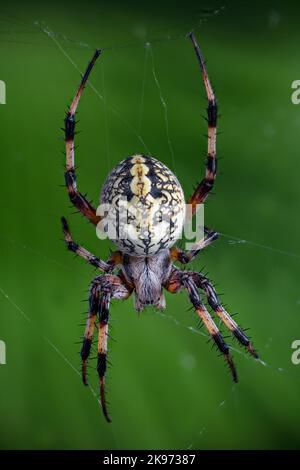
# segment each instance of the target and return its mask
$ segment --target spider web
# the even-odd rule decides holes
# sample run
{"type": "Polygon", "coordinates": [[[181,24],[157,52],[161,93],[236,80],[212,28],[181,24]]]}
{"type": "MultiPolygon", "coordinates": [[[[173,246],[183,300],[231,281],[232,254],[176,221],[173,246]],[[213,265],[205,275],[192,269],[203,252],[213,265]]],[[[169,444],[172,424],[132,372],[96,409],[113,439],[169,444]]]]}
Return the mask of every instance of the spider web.
{"type": "MultiPolygon", "coordinates": [[[[91,80],[88,84],[98,99],[103,103],[105,112],[104,129],[107,172],[111,167],[111,144],[109,138],[109,112],[115,115],[125,128],[136,137],[137,141],[141,144],[146,152],[152,155],[142,135],[142,127],[144,116],[146,82],[152,78],[157,89],[164,121],[166,138],[173,170],[176,168],[176,158],[169,119],[168,106],[161,83],[155,60],[155,47],[167,42],[185,40],[187,30],[179,34],[164,35],[144,43],[139,42],[112,45],[104,47],[103,50],[122,50],[123,48],[144,47],[144,59],[141,67],[142,73],[140,95],[140,104],[138,112],[138,124],[136,128],[127,120],[123,117],[121,112],[116,107],[109,105],[106,93],[104,64],[100,64],[102,94],[91,80]]],[[[88,44],[56,33],[42,21],[35,21],[31,26],[18,19],[0,15],[0,41],[32,45],[41,44],[41,38],[44,34],[46,39],[42,44],[46,47],[54,47],[61,53],[77,72],[82,73],[75,60],[74,55],[66,50],[67,46],[73,51],[80,47],[93,51],[94,47],[88,44]],[[18,36],[28,32],[29,41],[19,40],[18,36]],[[32,40],[32,36],[38,40],[32,40]]],[[[220,233],[223,242],[233,246],[251,246],[256,249],[267,251],[277,255],[299,259],[300,254],[254,241],[223,233],[220,233]]],[[[1,233],[1,239],[11,244],[18,250],[26,250],[48,262],[52,263],[61,268],[68,270],[73,269],[58,260],[42,252],[7,235],[1,233]]],[[[172,322],[179,328],[185,329],[193,335],[200,335],[208,338],[207,334],[191,325],[186,325],[169,313],[160,313],[156,313],[164,321],[172,322]]],[[[32,323],[31,318],[0,285],[0,291],[2,295],[12,306],[35,330],[39,329],[38,325],[32,323]]],[[[47,335],[42,338],[56,354],[80,377],[79,371],[62,351],[53,342],[47,335]]],[[[247,360],[252,361],[259,367],[267,367],[280,374],[284,373],[289,374],[281,367],[272,365],[262,361],[255,361],[242,351],[230,345],[232,350],[247,360]]],[[[216,404],[215,415],[219,414],[229,401],[235,398],[235,386],[231,386],[220,402],[216,404]]],[[[208,423],[202,425],[194,439],[186,443],[186,449],[193,449],[212,424],[208,423]]],[[[88,389],[98,403],[98,394],[91,385],[88,389]]],[[[222,9],[210,12],[203,20],[220,13],[222,9]]],[[[273,341],[270,337],[264,347],[268,347],[268,342],[273,341]]],[[[116,443],[116,437],[111,429],[113,439],[116,443]]]]}

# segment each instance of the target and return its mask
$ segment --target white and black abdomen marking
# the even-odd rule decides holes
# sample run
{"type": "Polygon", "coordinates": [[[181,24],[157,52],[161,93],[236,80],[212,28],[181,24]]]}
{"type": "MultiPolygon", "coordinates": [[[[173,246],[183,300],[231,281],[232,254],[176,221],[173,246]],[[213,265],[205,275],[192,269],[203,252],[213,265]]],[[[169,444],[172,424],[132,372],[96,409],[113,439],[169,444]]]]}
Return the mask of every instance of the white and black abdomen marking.
{"type": "Polygon", "coordinates": [[[112,170],[103,187],[100,200],[100,204],[109,204],[110,208],[102,228],[108,232],[109,238],[125,253],[140,256],[147,256],[155,254],[160,250],[171,247],[181,235],[185,217],[185,203],[183,191],[179,182],[176,177],[167,167],[157,160],[151,157],[143,155],[135,155],[122,161],[112,170]],[[115,234],[111,231],[111,227],[115,227],[115,234]]]}

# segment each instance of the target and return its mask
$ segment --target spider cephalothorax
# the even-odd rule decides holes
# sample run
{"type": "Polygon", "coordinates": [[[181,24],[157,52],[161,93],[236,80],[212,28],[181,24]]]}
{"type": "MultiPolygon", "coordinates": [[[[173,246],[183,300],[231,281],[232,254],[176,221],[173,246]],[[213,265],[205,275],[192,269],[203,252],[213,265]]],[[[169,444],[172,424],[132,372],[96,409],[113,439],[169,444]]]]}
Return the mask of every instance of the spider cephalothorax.
{"type": "MultiPolygon", "coordinates": [[[[142,155],[135,155],[124,160],[114,168],[108,177],[101,192],[100,203],[109,208],[100,214],[77,189],[74,158],[75,114],[81,96],[89,75],[101,51],[96,51],[86,71],[65,119],[66,163],[65,178],[69,196],[72,203],[97,229],[104,230],[117,246],[119,250],[114,252],[106,262],[98,258],[72,240],[66,219],[62,218],[65,240],[69,249],[82,257],[102,272],[91,283],[89,302],[89,312],[81,351],[83,383],[87,384],[87,362],[90,352],[95,326],[98,330],[98,354],[97,369],[99,377],[101,405],[106,419],[110,422],[105,399],[105,385],[109,308],[111,299],[126,299],[134,292],[136,310],[141,311],[145,306],[152,305],[159,309],[165,308],[164,289],[171,293],[175,293],[184,288],[196,312],[214,342],[224,357],[231,371],[234,381],[237,381],[236,370],[228,347],[200,295],[201,291],[215,315],[231,332],[236,339],[257,359],[257,354],[244,332],[230,316],[222,305],[212,284],[206,276],[193,271],[182,271],[174,266],[175,262],[186,264],[193,260],[197,254],[217,238],[217,233],[205,228],[203,238],[196,242],[190,250],[184,251],[174,246],[181,233],[185,218],[184,195],[181,186],[176,177],[167,167],[153,157],[142,155]],[[121,201],[126,203],[126,210],[121,213],[121,201]]],[[[199,184],[188,201],[192,208],[190,216],[195,214],[197,205],[204,203],[214,184],[216,173],[216,149],[217,105],[214,93],[210,83],[202,54],[195,38],[191,32],[190,36],[200,65],[208,101],[207,115],[208,127],[208,147],[205,176],[199,184]]]]}

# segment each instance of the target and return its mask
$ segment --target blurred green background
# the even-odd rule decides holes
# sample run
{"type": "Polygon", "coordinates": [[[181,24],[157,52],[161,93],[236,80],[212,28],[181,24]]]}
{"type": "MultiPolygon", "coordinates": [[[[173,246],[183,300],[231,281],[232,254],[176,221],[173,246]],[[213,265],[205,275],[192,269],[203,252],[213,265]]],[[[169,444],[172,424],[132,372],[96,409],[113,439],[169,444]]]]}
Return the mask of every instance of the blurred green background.
{"type": "MultiPolygon", "coordinates": [[[[0,446],[4,449],[234,449],[299,448],[300,366],[291,364],[292,342],[300,337],[299,172],[300,107],[291,103],[291,82],[300,78],[299,25],[300,6],[295,2],[209,2],[188,0],[181,3],[79,2],[12,2],[0,8],[0,79],[7,83],[7,105],[0,105],[1,205],[0,339],[7,345],[7,365],[0,365],[0,446]],[[96,239],[95,230],[70,208],[63,182],[63,117],[94,48],[102,46],[105,50],[90,78],[99,95],[88,86],[80,104],[76,159],[79,187],[95,201],[108,171],[124,157],[145,150],[139,135],[153,155],[175,170],[187,196],[203,174],[206,145],[205,96],[194,51],[184,35],[193,28],[203,49],[220,105],[219,166],[215,195],[209,198],[205,214],[206,224],[225,234],[194,263],[194,268],[207,270],[231,312],[239,312],[238,321],[249,330],[266,366],[251,360],[231,339],[227,340],[243,354],[233,351],[241,382],[234,387],[223,363],[204,336],[192,331],[198,325],[184,292],[176,296],[167,295],[167,308],[163,316],[150,308],[137,317],[132,300],[112,304],[110,358],[113,365],[108,372],[108,396],[113,423],[109,426],[103,419],[95,395],[81,384],[79,350],[87,306],[87,289],[95,272],[80,259],[74,260],[61,241],[60,215],[67,215],[75,239],[100,257],[107,258],[109,245],[96,239]],[[167,104],[167,123],[174,156],[173,160],[160,93],[167,104]],[[49,36],[42,30],[47,28],[55,33],[49,36]]],[[[90,383],[97,393],[96,360],[91,361],[90,383]]]]}

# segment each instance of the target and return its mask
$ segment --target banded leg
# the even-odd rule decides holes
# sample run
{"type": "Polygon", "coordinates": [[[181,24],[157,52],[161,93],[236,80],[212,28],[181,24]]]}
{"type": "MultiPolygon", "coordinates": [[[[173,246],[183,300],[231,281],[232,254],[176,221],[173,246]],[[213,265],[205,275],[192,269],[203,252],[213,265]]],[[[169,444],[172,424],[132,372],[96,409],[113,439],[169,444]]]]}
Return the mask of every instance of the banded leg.
{"type": "Polygon", "coordinates": [[[108,328],[109,312],[110,298],[111,298],[110,294],[104,294],[101,298],[99,308],[99,318],[98,341],[98,351],[97,368],[99,379],[100,394],[100,398],[104,415],[107,421],[111,423],[111,418],[109,417],[106,404],[105,389],[105,377],[107,365],[107,348],[108,328]]]}
{"type": "Polygon", "coordinates": [[[104,416],[109,423],[111,420],[107,411],[105,395],[105,378],[107,358],[107,348],[108,328],[109,310],[110,300],[114,298],[120,300],[128,298],[131,293],[131,289],[125,285],[120,277],[115,275],[106,274],[96,278],[92,283],[90,291],[89,304],[89,312],[81,351],[82,365],[82,379],[84,384],[87,385],[87,361],[89,356],[97,317],[99,321],[98,330],[98,350],[97,369],[99,377],[100,396],[100,400],[104,416]]]}
{"type": "Polygon", "coordinates": [[[168,280],[163,286],[171,293],[177,293],[180,289],[185,288],[187,289],[189,297],[199,317],[205,326],[210,336],[213,340],[220,351],[224,356],[225,360],[229,367],[234,381],[237,382],[237,374],[236,369],[229,351],[229,347],[225,342],[218,328],[201,300],[195,283],[192,276],[194,272],[184,272],[174,267],[168,280]]]}
{"type": "Polygon", "coordinates": [[[194,215],[196,211],[197,205],[203,203],[213,187],[216,176],[217,169],[216,146],[217,122],[217,103],[208,75],[206,68],[205,61],[199,46],[193,33],[190,33],[189,36],[194,46],[195,50],[201,69],[205,88],[208,100],[207,116],[208,128],[208,145],[205,177],[201,181],[188,201],[188,203],[192,205],[192,215],[194,215]]]}
{"type": "Polygon", "coordinates": [[[95,267],[104,272],[108,272],[112,270],[119,260],[120,257],[118,252],[113,253],[110,259],[106,262],[98,258],[87,250],[73,241],[69,228],[68,224],[65,218],[63,216],[61,219],[64,234],[64,238],[68,249],[72,251],[86,260],[90,264],[95,267]]]}
{"type": "Polygon", "coordinates": [[[97,59],[101,53],[100,49],[96,51],[83,76],[81,82],[70,107],[66,115],[65,122],[65,133],[66,155],[66,165],[65,180],[70,200],[73,205],[91,222],[96,226],[100,220],[100,217],[96,215],[96,210],[82,194],[77,189],[76,177],[75,173],[74,152],[75,126],[75,115],[78,104],[87,81],[90,73],[97,59]]]}
{"type": "Polygon", "coordinates": [[[206,328],[209,334],[215,343],[220,352],[224,355],[225,360],[229,366],[234,382],[238,381],[236,369],[232,358],[229,351],[229,346],[225,342],[217,326],[210,315],[205,306],[202,302],[199,294],[197,288],[192,279],[184,276],[183,279],[183,284],[186,288],[188,292],[191,301],[199,317],[202,321],[206,328]]]}
{"type": "Polygon", "coordinates": [[[90,354],[93,338],[96,320],[97,320],[97,315],[99,308],[99,290],[98,283],[94,281],[91,287],[89,299],[89,312],[87,320],[85,329],[83,342],[81,350],[82,368],[82,380],[84,385],[88,386],[87,375],[87,361],[90,354]]]}
{"type": "Polygon", "coordinates": [[[203,250],[212,243],[218,238],[218,233],[214,231],[204,228],[205,236],[200,240],[194,244],[190,250],[185,251],[181,249],[173,246],[170,250],[170,256],[173,261],[177,261],[183,264],[187,264],[195,259],[199,252],[203,250]]]}
{"type": "Polygon", "coordinates": [[[241,345],[245,347],[252,356],[258,359],[259,357],[252,344],[248,337],[247,337],[243,331],[227,312],[220,302],[217,294],[211,282],[204,276],[199,273],[193,273],[192,275],[194,279],[196,285],[203,290],[207,298],[207,300],[210,306],[215,312],[220,319],[231,332],[241,345]]]}

